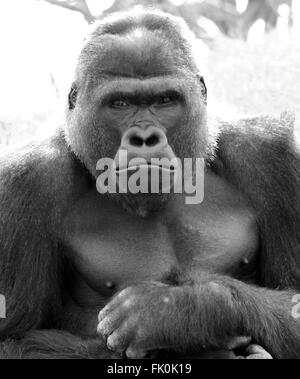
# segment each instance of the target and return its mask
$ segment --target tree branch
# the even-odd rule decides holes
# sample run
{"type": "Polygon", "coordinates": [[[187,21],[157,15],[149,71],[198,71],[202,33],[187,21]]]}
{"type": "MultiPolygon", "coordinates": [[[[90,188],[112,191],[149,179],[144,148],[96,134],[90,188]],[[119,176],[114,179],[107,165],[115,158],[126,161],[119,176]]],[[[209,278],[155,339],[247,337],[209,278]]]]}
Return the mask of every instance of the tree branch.
{"type": "Polygon", "coordinates": [[[57,0],[43,0],[51,4],[59,6],[63,8],[81,13],[89,24],[93,23],[96,19],[92,14],[87,4],[86,0],[61,0],[63,1],[57,0]]]}

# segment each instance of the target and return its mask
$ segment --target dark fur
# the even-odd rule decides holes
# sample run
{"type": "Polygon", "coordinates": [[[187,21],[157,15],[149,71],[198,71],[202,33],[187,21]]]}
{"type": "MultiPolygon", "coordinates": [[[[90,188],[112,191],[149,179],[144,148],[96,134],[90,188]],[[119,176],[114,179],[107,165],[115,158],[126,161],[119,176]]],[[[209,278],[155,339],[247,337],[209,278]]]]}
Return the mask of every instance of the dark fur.
{"type": "MultiPolygon", "coordinates": [[[[204,340],[217,341],[225,325],[229,332],[250,335],[276,358],[300,358],[300,323],[291,318],[292,297],[300,288],[300,161],[293,139],[293,119],[286,114],[281,120],[262,118],[241,120],[234,124],[220,123],[216,145],[215,156],[209,162],[215,172],[224,177],[243,193],[257,213],[261,244],[260,257],[257,269],[258,279],[257,286],[252,286],[228,277],[216,276],[205,278],[195,275],[188,279],[192,282],[191,291],[195,297],[190,299],[196,312],[199,307],[197,299],[201,297],[201,307],[206,306],[209,312],[203,312],[203,319],[195,321],[195,326],[199,325],[204,340]],[[220,324],[213,320],[224,320],[220,324]]],[[[0,162],[0,293],[5,294],[8,304],[8,318],[0,321],[0,358],[100,358],[115,357],[105,346],[102,340],[92,340],[66,333],[64,325],[63,306],[65,295],[65,275],[67,268],[67,260],[57,232],[61,227],[65,213],[82,193],[87,181],[91,179],[85,166],[77,159],[66,141],[63,130],[48,140],[33,144],[3,157],[0,162]]],[[[117,34],[132,26],[132,19],[113,24],[109,22],[102,27],[106,33],[117,34]]],[[[173,24],[163,24],[157,16],[142,19],[152,31],[169,27],[174,30],[173,24]]],[[[178,342],[193,337],[178,334],[178,342]]],[[[180,48],[186,46],[180,38],[180,48]]],[[[89,64],[86,55],[83,65],[89,64]]]]}

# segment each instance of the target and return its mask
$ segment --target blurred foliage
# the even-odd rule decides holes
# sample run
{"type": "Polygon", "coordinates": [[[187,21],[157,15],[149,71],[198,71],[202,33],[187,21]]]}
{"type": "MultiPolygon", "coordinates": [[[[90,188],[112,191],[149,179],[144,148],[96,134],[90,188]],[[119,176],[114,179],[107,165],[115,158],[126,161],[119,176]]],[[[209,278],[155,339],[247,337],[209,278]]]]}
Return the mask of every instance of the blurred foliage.
{"type": "Polygon", "coordinates": [[[266,35],[261,44],[250,45],[242,41],[222,38],[215,42],[214,48],[210,52],[207,64],[207,70],[205,74],[210,92],[209,104],[211,112],[218,113],[223,117],[240,116],[260,114],[270,114],[277,115],[286,110],[295,112],[299,121],[297,125],[300,132],[300,48],[299,37],[296,33],[291,35],[287,41],[278,39],[278,34],[274,31],[266,35]]]}
{"type": "Polygon", "coordinates": [[[203,18],[207,19],[214,23],[222,33],[229,37],[246,39],[248,35],[249,30],[258,19],[263,19],[266,23],[268,31],[276,26],[278,18],[278,6],[281,4],[291,5],[292,0],[248,0],[248,5],[244,12],[239,13],[236,6],[236,0],[192,0],[180,1],[176,6],[176,2],[169,0],[129,0],[114,0],[113,4],[101,15],[93,15],[90,10],[86,0],[43,0],[51,3],[81,13],[87,22],[91,23],[106,14],[122,10],[130,9],[136,6],[146,6],[158,8],[173,14],[183,17],[199,38],[206,39],[210,38],[209,34],[205,28],[203,18]]]}
{"type": "MultiPolygon", "coordinates": [[[[213,22],[225,36],[246,39],[250,29],[257,20],[261,19],[265,20],[268,29],[276,27],[278,15],[277,10],[279,5],[283,3],[291,4],[291,0],[249,0],[247,8],[242,14],[238,12],[236,6],[236,0],[219,0],[187,1],[178,6],[168,0],[149,0],[146,5],[155,7],[179,16],[183,17],[199,38],[205,39],[207,35],[205,29],[201,24],[201,18],[205,17],[213,22]]],[[[114,4],[105,12],[107,13],[129,8],[138,5],[145,5],[145,1],[141,0],[115,0],[114,4]]]]}
{"type": "Polygon", "coordinates": [[[5,120],[6,121],[0,120],[0,147],[2,147],[14,144],[21,144],[34,138],[41,136],[48,136],[55,127],[54,123],[54,115],[50,112],[42,113],[38,113],[32,112],[32,114],[16,114],[15,116],[5,120]]]}

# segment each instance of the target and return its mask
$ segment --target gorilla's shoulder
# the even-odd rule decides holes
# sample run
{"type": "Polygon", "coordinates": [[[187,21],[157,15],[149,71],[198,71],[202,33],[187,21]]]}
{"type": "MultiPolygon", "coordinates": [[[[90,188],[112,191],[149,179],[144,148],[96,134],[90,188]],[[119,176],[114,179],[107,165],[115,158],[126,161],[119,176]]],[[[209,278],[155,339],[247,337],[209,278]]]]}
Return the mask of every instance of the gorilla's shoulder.
{"type": "Polygon", "coordinates": [[[241,119],[231,122],[219,121],[218,124],[219,133],[216,152],[217,157],[226,165],[237,165],[241,166],[246,165],[255,165],[262,168],[267,164],[268,168],[280,168],[283,161],[299,160],[299,154],[294,137],[295,121],[294,115],[290,113],[284,113],[278,118],[267,116],[263,116],[241,119]]]}
{"type": "MultiPolygon", "coordinates": [[[[218,122],[219,133],[218,144],[218,150],[222,152],[228,152],[228,150],[236,151],[242,148],[248,148],[252,147],[255,151],[263,153],[265,148],[274,149],[274,153],[279,147],[294,150],[294,138],[295,116],[290,113],[284,113],[278,118],[267,116],[261,116],[236,120],[231,122],[221,121],[218,122]]],[[[264,152],[270,152],[269,150],[264,152]]]]}
{"type": "Polygon", "coordinates": [[[23,199],[25,204],[27,199],[34,197],[37,202],[40,198],[42,202],[48,199],[62,198],[67,196],[68,188],[70,192],[75,186],[74,182],[77,169],[77,164],[71,153],[65,140],[62,132],[58,131],[52,136],[46,139],[33,142],[21,147],[10,149],[3,151],[0,157],[0,201],[4,195],[6,197],[14,197],[14,201],[18,198],[23,199]]]}
{"type": "Polygon", "coordinates": [[[243,119],[235,122],[220,122],[218,138],[214,161],[211,166],[219,175],[224,177],[250,197],[252,202],[259,207],[274,209],[275,204],[279,202],[285,206],[297,207],[300,214],[300,171],[300,155],[294,137],[295,117],[289,113],[283,113],[279,119],[267,116],[243,119]]]}
{"type": "Polygon", "coordinates": [[[67,145],[64,140],[62,132],[58,131],[52,136],[43,140],[38,140],[29,143],[23,146],[4,149],[1,154],[0,159],[0,181],[7,179],[8,181],[10,177],[15,179],[21,176],[24,180],[29,175],[33,180],[34,176],[36,179],[41,178],[45,179],[46,176],[51,176],[55,171],[58,176],[64,166],[71,162],[67,145]]]}

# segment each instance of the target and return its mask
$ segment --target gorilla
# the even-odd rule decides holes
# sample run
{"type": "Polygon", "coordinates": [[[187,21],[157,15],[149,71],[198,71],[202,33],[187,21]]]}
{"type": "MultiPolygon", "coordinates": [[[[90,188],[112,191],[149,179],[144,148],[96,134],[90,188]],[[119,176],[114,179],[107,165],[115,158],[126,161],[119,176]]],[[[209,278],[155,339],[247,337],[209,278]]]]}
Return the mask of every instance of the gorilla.
{"type": "MultiPolygon", "coordinates": [[[[300,322],[293,311],[295,296],[300,288],[300,161],[293,130],[295,120],[287,113],[278,118],[267,117],[247,118],[232,122],[207,122],[207,89],[199,66],[195,38],[181,19],[158,11],[138,10],[109,16],[93,26],[82,47],[67,103],[66,122],[47,140],[37,141],[0,156],[0,291],[7,303],[6,318],[0,319],[0,358],[5,359],[47,358],[78,359],[170,357],[269,359],[300,358],[300,322]],[[162,179],[158,179],[159,191],[121,191],[121,174],[128,174],[128,183],[139,170],[148,178],[152,172],[167,173],[175,180],[169,186],[173,189],[179,165],[152,163],[159,158],[167,162],[202,159],[204,199],[197,204],[187,204],[185,191],[162,191],[162,179]],[[111,159],[118,187],[116,192],[100,191],[96,183],[103,172],[97,163],[103,159],[111,159]],[[119,158],[125,152],[129,163],[119,158]]],[[[190,179],[194,180],[200,171],[193,163],[190,179]]]]}

